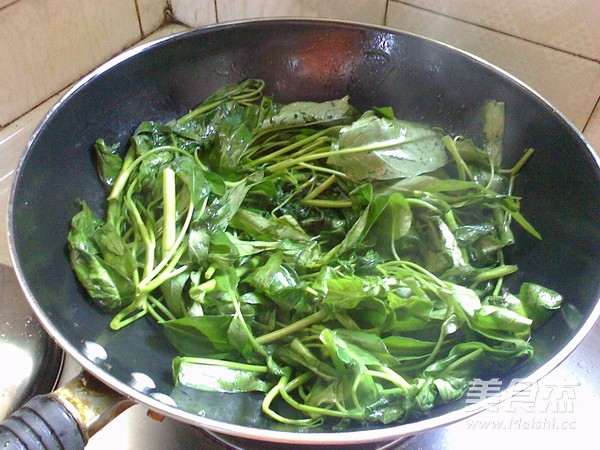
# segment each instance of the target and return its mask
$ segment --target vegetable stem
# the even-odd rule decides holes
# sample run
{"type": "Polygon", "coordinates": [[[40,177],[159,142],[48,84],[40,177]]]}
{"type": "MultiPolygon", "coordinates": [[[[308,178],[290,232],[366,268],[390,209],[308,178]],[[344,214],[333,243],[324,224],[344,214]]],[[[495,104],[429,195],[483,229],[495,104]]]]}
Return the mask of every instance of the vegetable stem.
{"type": "Polygon", "coordinates": [[[255,338],[257,342],[264,345],[278,340],[284,337],[299,331],[314,324],[324,320],[330,315],[323,310],[319,310],[319,311],[279,329],[255,338]]]}
{"type": "Polygon", "coordinates": [[[479,348],[457,359],[451,363],[446,366],[442,373],[447,373],[468,362],[481,356],[484,352],[483,348],[479,348]]]}
{"type": "MultiPolygon", "coordinates": [[[[293,398],[285,389],[280,389],[279,393],[284,400],[291,406],[298,410],[306,413],[312,416],[317,416],[322,415],[341,418],[349,418],[359,420],[364,419],[366,413],[362,410],[358,411],[352,410],[335,410],[312,406],[300,403],[293,398]]],[[[337,406],[341,408],[341,405],[337,406]]]]}
{"type": "Polygon", "coordinates": [[[300,202],[305,205],[323,208],[348,208],[352,207],[352,202],[349,200],[338,200],[316,199],[304,199],[300,202]]]}
{"type": "Polygon", "coordinates": [[[332,150],[304,155],[274,164],[267,167],[267,170],[272,173],[278,172],[294,166],[302,162],[314,161],[336,155],[345,155],[369,152],[393,147],[402,144],[414,143],[425,140],[430,139],[430,136],[411,139],[400,138],[388,140],[360,146],[335,150],[332,150]]]}
{"type": "MultiPolygon", "coordinates": [[[[145,291],[150,292],[148,286],[151,282],[153,278],[158,276],[166,265],[174,266],[184,253],[185,247],[179,248],[186,234],[193,215],[194,209],[192,199],[190,199],[187,216],[180,232],[171,248],[164,256],[160,263],[142,280],[138,286],[139,291],[145,291]]],[[[163,282],[170,277],[168,271],[160,275],[163,282]]],[[[160,283],[152,282],[153,288],[159,287],[160,283]]]]}
{"type": "Polygon", "coordinates": [[[208,358],[196,357],[178,357],[177,360],[180,361],[185,361],[192,364],[226,367],[230,369],[247,371],[251,372],[262,373],[268,373],[269,371],[268,367],[263,365],[258,365],[242,363],[232,361],[212,359],[208,358]]]}
{"type": "Polygon", "coordinates": [[[162,247],[163,254],[169,252],[173,246],[176,240],[176,197],[175,172],[169,166],[162,171],[163,179],[163,224],[162,247]]]}
{"type": "Polygon", "coordinates": [[[336,175],[331,175],[322,183],[311,191],[304,197],[303,201],[314,199],[334,184],[336,180],[336,175]]]}
{"type": "Polygon", "coordinates": [[[468,166],[463,159],[457,149],[455,140],[451,137],[446,135],[441,139],[446,148],[455,160],[456,165],[458,173],[458,178],[461,180],[466,180],[467,177],[472,180],[473,176],[468,166]]]}
{"type": "Polygon", "coordinates": [[[480,273],[475,276],[473,280],[475,284],[499,278],[509,275],[516,272],[518,270],[518,266],[514,265],[503,265],[485,271],[480,273]]]}
{"type": "MultiPolygon", "coordinates": [[[[301,149],[316,141],[317,147],[321,145],[319,138],[331,132],[331,128],[327,128],[311,135],[292,144],[290,144],[276,151],[274,151],[262,157],[252,160],[245,165],[248,167],[253,167],[270,161],[299,148],[301,149]]],[[[311,149],[309,147],[303,151],[307,151],[311,149]]]]}
{"type": "Polygon", "coordinates": [[[372,369],[367,371],[371,376],[386,380],[398,387],[408,390],[412,389],[412,385],[406,381],[403,377],[393,370],[386,366],[377,366],[372,369]]]}
{"type": "Polygon", "coordinates": [[[510,175],[514,177],[518,174],[533,155],[534,151],[535,151],[534,148],[528,148],[523,155],[519,160],[509,171],[510,175]]]}
{"type": "Polygon", "coordinates": [[[261,407],[262,411],[268,416],[276,420],[281,423],[299,426],[314,426],[322,422],[318,419],[313,418],[299,419],[292,419],[282,416],[273,410],[271,409],[271,405],[275,398],[279,396],[281,392],[284,392],[289,379],[287,376],[282,376],[277,384],[269,391],[268,391],[263,400],[261,407]]]}

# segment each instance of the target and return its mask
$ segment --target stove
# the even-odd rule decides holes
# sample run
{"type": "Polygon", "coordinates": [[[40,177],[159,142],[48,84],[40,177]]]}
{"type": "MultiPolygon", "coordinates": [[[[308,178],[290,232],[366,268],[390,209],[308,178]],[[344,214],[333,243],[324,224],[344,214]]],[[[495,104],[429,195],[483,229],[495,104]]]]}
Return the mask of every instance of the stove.
{"type": "MultiPolygon", "coordinates": [[[[597,430],[596,415],[600,407],[600,322],[598,322],[576,350],[557,368],[537,383],[527,388],[523,393],[472,417],[451,425],[392,442],[347,446],[343,448],[362,450],[472,449],[543,448],[547,450],[570,447],[589,448],[588,440],[597,430]]],[[[12,268],[0,264],[0,356],[9,370],[2,370],[0,377],[0,418],[4,417],[33,395],[53,390],[78,374],[81,366],[58,348],[37,322],[18,283],[12,268]]],[[[237,437],[217,435],[170,418],[158,420],[141,405],[136,405],[125,411],[89,440],[86,450],[126,450],[141,448],[148,450],[186,450],[194,448],[212,450],[240,449],[249,450],[296,450],[304,447],[248,441],[237,437]]],[[[485,387],[492,389],[493,385],[489,383],[485,387]]]]}

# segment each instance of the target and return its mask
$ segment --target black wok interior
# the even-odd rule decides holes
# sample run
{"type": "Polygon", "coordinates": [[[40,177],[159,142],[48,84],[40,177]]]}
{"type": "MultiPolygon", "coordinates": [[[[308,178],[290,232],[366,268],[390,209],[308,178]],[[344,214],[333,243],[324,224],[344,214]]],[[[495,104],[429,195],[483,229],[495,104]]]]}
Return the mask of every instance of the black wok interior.
{"type": "MultiPolygon", "coordinates": [[[[542,283],[563,293],[567,303],[578,308],[584,320],[591,314],[600,294],[600,170],[591,150],[559,113],[523,85],[476,58],[432,41],[388,29],[335,22],[304,20],[283,21],[268,20],[203,28],[156,43],[103,68],[63,99],[42,124],[31,143],[17,174],[11,205],[11,241],[17,272],[52,335],[80,353],[86,341],[96,342],[106,349],[108,359],[95,363],[108,384],[120,390],[131,385],[132,372],[147,374],[155,383],[143,393],[171,395],[182,412],[203,414],[206,419],[249,427],[275,430],[283,428],[261,416],[259,398],[252,395],[221,395],[173,391],[170,367],[176,352],[162,337],[160,328],[150,320],[141,320],[115,334],[108,327],[111,316],[98,310],[86,298],[73,275],[66,254],[66,237],[71,217],[78,211],[77,199],[86,200],[98,213],[103,210],[105,193],[96,174],[91,148],[97,138],[123,143],[142,120],[168,121],[185,113],[222,85],[250,77],[263,78],[278,101],[325,100],[350,95],[351,102],[363,110],[371,106],[392,106],[398,117],[444,128],[448,132],[478,137],[480,109],[485,100],[494,99],[506,102],[505,166],[511,166],[529,146],[537,151],[518,179],[516,191],[523,199],[523,213],[544,236],[541,242],[516,229],[519,244],[508,253],[509,262],[518,264],[523,272],[511,279],[515,286],[524,280],[542,283]]],[[[523,377],[536,371],[568,344],[577,331],[560,313],[532,338],[539,350],[536,360],[512,376],[523,377]]],[[[464,407],[461,402],[437,410],[434,417],[464,407]]],[[[310,430],[315,433],[331,431],[324,427],[310,430]]]]}

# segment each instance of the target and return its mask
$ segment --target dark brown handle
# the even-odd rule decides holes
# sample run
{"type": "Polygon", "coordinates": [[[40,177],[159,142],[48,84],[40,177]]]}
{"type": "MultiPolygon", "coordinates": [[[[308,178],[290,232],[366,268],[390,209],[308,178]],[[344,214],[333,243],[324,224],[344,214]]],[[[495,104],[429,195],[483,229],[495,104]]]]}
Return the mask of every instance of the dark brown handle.
{"type": "Polygon", "coordinates": [[[49,395],[41,395],[33,398],[10,416],[0,423],[0,448],[11,450],[40,450],[44,449],[51,450],[83,450],[85,445],[83,437],[76,420],[61,404],[49,395]]]}
{"type": "Polygon", "coordinates": [[[89,438],[120,413],[133,404],[133,402],[112,390],[85,372],[83,372],[51,394],[36,396],[9,417],[0,423],[0,449],[15,450],[83,450],[89,438]]]}

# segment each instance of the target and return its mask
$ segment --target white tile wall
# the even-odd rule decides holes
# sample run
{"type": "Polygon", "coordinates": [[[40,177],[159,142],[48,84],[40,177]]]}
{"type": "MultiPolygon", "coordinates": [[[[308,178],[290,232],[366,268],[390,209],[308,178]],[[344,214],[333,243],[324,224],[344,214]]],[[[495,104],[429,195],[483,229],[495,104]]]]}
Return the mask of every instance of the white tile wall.
{"type": "Polygon", "coordinates": [[[164,12],[167,6],[167,0],[135,0],[137,5],[140,25],[143,36],[147,36],[161,26],[165,20],[165,14],[164,12]]]}
{"type": "Polygon", "coordinates": [[[210,24],[217,22],[216,4],[214,0],[170,0],[173,16],[183,23],[194,28],[210,24]]]}
{"type": "Polygon", "coordinates": [[[141,38],[135,3],[118,0],[105,0],[101,2],[88,2],[84,0],[21,0],[0,10],[0,53],[2,60],[0,67],[0,125],[5,125],[85,74],[93,67],[141,38]]]}
{"type": "Polygon", "coordinates": [[[491,1],[473,0],[400,0],[401,3],[409,4],[495,30],[536,42],[541,44],[600,61],[600,1],[596,0],[495,0],[491,1]]]}
{"type": "Polygon", "coordinates": [[[385,21],[385,14],[388,0],[254,0],[171,0],[171,6],[175,17],[181,22],[192,27],[197,27],[217,22],[222,22],[269,17],[316,17],[370,23],[382,25],[385,21]]]}
{"type": "Polygon", "coordinates": [[[216,0],[217,8],[217,17],[220,22],[250,18],[291,16],[314,17],[340,19],[384,25],[387,0],[216,0]]]}
{"type": "Polygon", "coordinates": [[[159,27],[163,20],[166,0],[104,0],[100,1],[78,0],[18,0],[0,9],[0,127],[5,126],[111,57],[137,42],[145,35],[159,27]]]}
{"type": "Polygon", "coordinates": [[[568,117],[581,130],[588,120],[600,95],[600,63],[516,37],[488,29],[399,2],[389,2],[386,25],[436,39],[479,56],[500,67],[523,81],[537,91],[568,117]]]}

